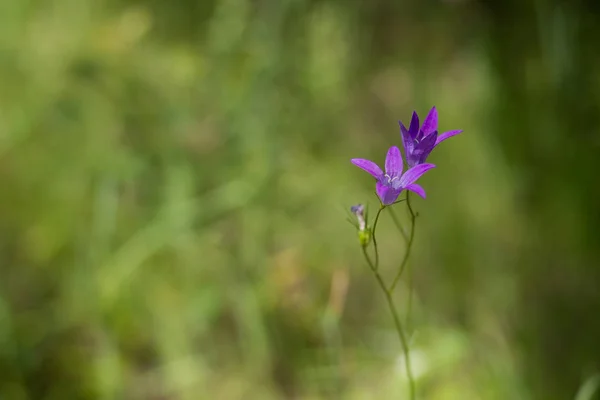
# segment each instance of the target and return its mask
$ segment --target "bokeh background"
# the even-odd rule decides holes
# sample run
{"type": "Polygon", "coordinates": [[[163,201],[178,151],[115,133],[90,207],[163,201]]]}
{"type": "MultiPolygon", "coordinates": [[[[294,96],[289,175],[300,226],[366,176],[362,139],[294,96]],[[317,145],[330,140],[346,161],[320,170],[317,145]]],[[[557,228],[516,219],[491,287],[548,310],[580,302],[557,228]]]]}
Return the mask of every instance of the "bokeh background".
{"type": "MultiPolygon", "coordinates": [[[[361,202],[376,206],[372,178],[349,163],[349,158],[362,157],[382,162],[389,145],[400,145],[397,120],[408,122],[413,109],[423,115],[435,104],[440,112],[440,130],[465,129],[433,152],[430,159],[439,166],[421,179],[429,198],[412,203],[419,212],[412,265],[415,295],[409,331],[419,394],[421,399],[592,399],[600,378],[600,181],[600,5],[597,1],[491,0],[402,1],[382,0],[100,0],[3,0],[0,7],[0,399],[403,399],[407,391],[401,351],[385,301],[361,256],[354,228],[345,221],[349,205],[361,202]]],[[[404,242],[385,212],[380,227],[382,273],[390,280],[404,252],[404,242]]],[[[397,291],[397,306],[406,311],[406,281],[397,291]]],[[[405,226],[408,220],[401,204],[397,210],[405,226]]]]}

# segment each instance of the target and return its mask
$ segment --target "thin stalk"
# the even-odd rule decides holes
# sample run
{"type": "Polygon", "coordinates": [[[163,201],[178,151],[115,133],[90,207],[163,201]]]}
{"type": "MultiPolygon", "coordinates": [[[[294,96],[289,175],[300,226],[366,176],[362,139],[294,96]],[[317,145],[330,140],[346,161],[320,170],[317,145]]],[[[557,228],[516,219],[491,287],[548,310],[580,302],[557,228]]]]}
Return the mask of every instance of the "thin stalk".
{"type": "Polygon", "coordinates": [[[363,254],[371,270],[374,272],[376,271],[373,263],[370,258],[366,249],[366,245],[362,247],[363,254]]]}
{"type": "MultiPolygon", "coordinates": [[[[410,330],[412,312],[413,292],[414,294],[413,267],[410,265],[408,265],[408,289],[409,291],[408,296],[406,320],[406,327],[410,330]]],[[[407,190],[407,204],[409,211],[411,215],[411,219],[413,228],[413,237],[414,235],[414,230],[417,213],[416,215],[413,210],[410,204],[409,197],[409,193],[407,190]]]]}
{"type": "Polygon", "coordinates": [[[402,227],[399,220],[394,211],[391,207],[389,211],[392,217],[392,219],[396,227],[403,237],[406,243],[407,241],[408,243],[408,236],[402,227]]]}
{"type": "Polygon", "coordinates": [[[393,301],[391,293],[385,287],[381,281],[380,285],[383,285],[381,290],[384,290],[389,307],[392,314],[398,335],[401,342],[402,347],[404,354],[405,367],[407,372],[407,376],[409,383],[409,399],[414,400],[415,398],[415,385],[414,378],[412,373],[410,355],[408,344],[407,340],[402,327],[398,313],[393,301]]]}
{"type": "Polygon", "coordinates": [[[407,305],[406,322],[407,330],[410,336],[411,327],[412,307],[414,287],[413,276],[413,268],[409,264],[408,269],[408,298],[407,305]]]}
{"type": "Polygon", "coordinates": [[[375,259],[374,270],[377,270],[379,265],[379,255],[377,243],[376,238],[376,229],[379,217],[381,213],[381,211],[386,207],[382,204],[378,210],[378,211],[374,220],[372,231],[372,237],[375,253],[375,259]]]}
{"type": "MultiPolygon", "coordinates": [[[[408,288],[409,292],[408,297],[408,302],[406,319],[406,323],[407,331],[410,331],[410,326],[412,306],[413,292],[413,271],[411,265],[408,265],[408,269],[407,271],[409,275],[408,278],[409,283],[408,288]]],[[[396,227],[402,236],[407,245],[409,241],[409,237],[402,227],[398,218],[392,207],[389,211],[392,217],[394,223],[396,227]]],[[[406,198],[401,200],[402,201],[406,201],[406,198]]]]}
{"type": "Polygon", "coordinates": [[[415,230],[415,223],[416,215],[413,210],[410,204],[410,198],[409,193],[407,190],[406,201],[411,217],[411,227],[407,247],[405,254],[397,274],[396,275],[389,290],[391,293],[394,290],[407,264],[411,251],[414,238],[415,230]]]}
{"type": "MultiPolygon", "coordinates": [[[[365,245],[362,248],[364,256],[380,287],[385,296],[394,321],[394,324],[400,340],[402,349],[404,356],[405,365],[407,376],[409,383],[409,400],[415,400],[415,384],[411,364],[408,342],[405,334],[396,308],[393,301],[392,295],[392,291],[388,290],[377,268],[377,262],[374,264],[369,256],[365,245]]],[[[375,236],[376,222],[375,222],[373,228],[373,239],[375,236]]],[[[379,210],[376,220],[377,221],[380,212],[384,207],[379,210]]],[[[378,260],[378,252],[376,249],[376,259],[378,260]]]]}

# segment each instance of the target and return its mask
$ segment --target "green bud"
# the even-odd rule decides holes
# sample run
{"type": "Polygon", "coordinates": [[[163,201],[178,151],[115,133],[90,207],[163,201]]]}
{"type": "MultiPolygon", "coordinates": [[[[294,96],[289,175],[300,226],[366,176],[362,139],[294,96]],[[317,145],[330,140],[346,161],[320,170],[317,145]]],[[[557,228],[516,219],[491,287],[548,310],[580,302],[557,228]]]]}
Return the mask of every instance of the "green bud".
{"type": "Polygon", "coordinates": [[[366,230],[360,230],[358,231],[359,241],[362,247],[366,247],[370,242],[371,238],[371,234],[369,229],[364,229],[366,230]]]}

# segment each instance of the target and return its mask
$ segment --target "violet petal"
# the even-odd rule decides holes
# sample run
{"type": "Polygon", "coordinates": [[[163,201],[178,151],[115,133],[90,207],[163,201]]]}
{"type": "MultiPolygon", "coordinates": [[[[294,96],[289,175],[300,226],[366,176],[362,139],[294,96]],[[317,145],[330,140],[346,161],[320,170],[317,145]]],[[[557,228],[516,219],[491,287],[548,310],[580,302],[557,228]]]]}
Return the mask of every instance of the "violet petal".
{"type": "Polygon", "coordinates": [[[402,186],[406,188],[409,185],[413,183],[417,180],[427,171],[435,167],[435,164],[423,163],[425,164],[420,164],[411,168],[402,176],[401,181],[402,186]]]}
{"type": "Polygon", "coordinates": [[[436,141],[435,144],[436,145],[447,139],[451,137],[459,134],[463,132],[462,130],[453,130],[441,134],[438,136],[436,141]]]}
{"type": "Polygon", "coordinates": [[[385,205],[389,205],[395,202],[402,190],[396,190],[387,185],[380,182],[377,182],[376,186],[376,190],[377,194],[381,201],[385,205]]]}
{"type": "Polygon", "coordinates": [[[364,170],[373,176],[375,179],[379,179],[383,176],[383,172],[379,166],[373,162],[369,160],[363,159],[352,159],[351,162],[358,167],[364,170]]]}
{"type": "Polygon", "coordinates": [[[413,158],[417,158],[417,163],[424,163],[426,159],[429,155],[435,146],[437,135],[436,131],[433,133],[424,137],[421,141],[416,147],[413,152],[413,158]]]}
{"type": "Polygon", "coordinates": [[[426,198],[426,194],[424,189],[419,185],[415,183],[414,183],[407,185],[406,189],[411,191],[419,195],[420,197],[425,198],[426,198]]]}
{"type": "Polygon", "coordinates": [[[412,150],[414,146],[414,142],[412,138],[410,133],[401,121],[399,121],[401,136],[403,144],[405,151],[406,155],[413,151],[412,150]]]}
{"type": "Polygon", "coordinates": [[[418,132],[419,134],[419,119],[418,115],[414,110],[413,112],[409,129],[410,134],[412,139],[416,139],[418,132]]]}
{"type": "Polygon", "coordinates": [[[385,162],[385,171],[387,175],[391,178],[398,177],[399,179],[403,171],[403,162],[401,154],[399,148],[393,145],[388,151],[385,162]]]}
{"type": "Polygon", "coordinates": [[[438,122],[438,113],[436,107],[434,106],[429,112],[423,123],[423,125],[421,129],[423,132],[424,136],[427,136],[436,130],[437,130],[438,122]]]}

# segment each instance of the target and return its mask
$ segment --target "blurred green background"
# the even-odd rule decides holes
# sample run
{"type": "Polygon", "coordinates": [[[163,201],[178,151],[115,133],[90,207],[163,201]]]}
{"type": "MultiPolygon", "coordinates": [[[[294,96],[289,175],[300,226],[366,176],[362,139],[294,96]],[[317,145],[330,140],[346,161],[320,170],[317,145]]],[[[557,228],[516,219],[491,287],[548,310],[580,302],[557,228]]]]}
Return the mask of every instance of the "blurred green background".
{"type": "MultiPolygon", "coordinates": [[[[0,9],[0,399],[405,399],[406,385],[399,344],[385,302],[361,256],[354,229],[345,220],[348,206],[361,202],[376,205],[372,179],[348,161],[358,156],[382,162],[389,145],[400,145],[397,120],[408,121],[414,108],[423,116],[435,104],[440,112],[440,130],[465,129],[434,151],[429,159],[439,166],[421,179],[429,198],[413,202],[420,215],[412,261],[416,294],[410,330],[415,374],[421,399],[593,399],[600,366],[600,182],[595,177],[600,168],[600,5],[597,1],[491,0],[402,1],[298,0],[53,0],[3,0],[0,9]]],[[[382,273],[390,280],[404,252],[404,243],[385,212],[380,227],[382,273]]],[[[406,310],[406,284],[397,293],[398,308],[406,310]]]]}

